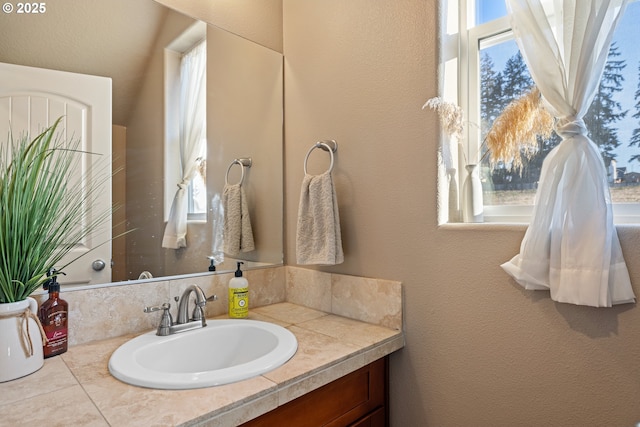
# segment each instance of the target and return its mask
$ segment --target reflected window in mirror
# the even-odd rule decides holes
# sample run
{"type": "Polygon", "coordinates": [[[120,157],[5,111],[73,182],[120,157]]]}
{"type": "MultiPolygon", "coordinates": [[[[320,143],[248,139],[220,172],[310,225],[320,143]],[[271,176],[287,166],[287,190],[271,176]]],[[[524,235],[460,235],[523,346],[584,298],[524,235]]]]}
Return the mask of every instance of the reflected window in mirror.
{"type": "MultiPolygon", "coordinates": [[[[184,128],[192,127],[200,129],[202,134],[206,136],[206,108],[199,111],[193,111],[192,105],[197,104],[206,106],[206,42],[204,41],[191,49],[182,56],[181,64],[180,83],[181,93],[180,116],[187,122],[180,125],[184,128]],[[201,79],[200,75],[205,85],[198,87],[194,87],[201,79]],[[195,97],[201,98],[198,102],[195,97]]],[[[196,155],[193,176],[189,182],[188,193],[188,220],[206,220],[206,138],[200,138],[196,155]]]]}
{"type": "Polygon", "coordinates": [[[194,25],[175,40],[165,51],[165,121],[166,125],[165,144],[165,219],[169,217],[172,203],[177,189],[186,185],[186,203],[188,212],[187,221],[206,221],[206,62],[206,31],[199,25],[194,25]]]}
{"type": "Polygon", "coordinates": [[[188,220],[206,220],[206,144],[203,144],[204,149],[198,162],[197,170],[195,175],[191,181],[188,189],[189,193],[188,202],[188,220]]]}

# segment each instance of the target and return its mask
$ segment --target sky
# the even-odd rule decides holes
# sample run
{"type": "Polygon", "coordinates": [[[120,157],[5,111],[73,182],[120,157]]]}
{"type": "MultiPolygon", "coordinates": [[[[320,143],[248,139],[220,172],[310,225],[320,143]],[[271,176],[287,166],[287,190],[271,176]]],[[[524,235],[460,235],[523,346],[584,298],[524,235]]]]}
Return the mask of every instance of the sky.
{"type": "MultiPolygon", "coordinates": [[[[634,96],[638,86],[638,80],[640,55],[637,48],[638,40],[638,23],[640,19],[640,2],[631,2],[627,7],[625,13],[621,19],[614,35],[614,39],[622,56],[626,57],[627,65],[623,72],[624,77],[623,90],[616,94],[616,98],[622,105],[622,111],[628,110],[627,117],[617,123],[619,140],[621,144],[616,151],[618,167],[627,167],[627,171],[640,172],[640,162],[629,163],[629,159],[633,154],[640,153],[640,148],[635,147],[629,148],[628,143],[634,128],[639,127],[640,123],[632,117],[636,112],[634,107],[635,103],[634,96]]],[[[477,22],[482,23],[506,15],[506,8],[503,0],[477,0],[478,7],[477,14],[477,22]]],[[[496,71],[502,71],[508,58],[516,52],[517,47],[514,41],[500,49],[495,48],[488,50],[494,62],[496,71]]]]}

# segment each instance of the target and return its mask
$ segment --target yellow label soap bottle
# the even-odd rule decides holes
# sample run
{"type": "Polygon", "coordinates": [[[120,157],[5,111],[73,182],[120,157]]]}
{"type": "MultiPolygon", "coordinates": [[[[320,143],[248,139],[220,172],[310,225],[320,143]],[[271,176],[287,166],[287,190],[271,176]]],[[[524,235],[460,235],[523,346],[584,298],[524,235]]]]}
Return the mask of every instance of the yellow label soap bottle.
{"type": "Polygon", "coordinates": [[[248,280],[244,278],[240,266],[244,262],[238,262],[235,277],[229,281],[229,297],[228,312],[230,318],[244,318],[248,317],[249,305],[248,280]]]}

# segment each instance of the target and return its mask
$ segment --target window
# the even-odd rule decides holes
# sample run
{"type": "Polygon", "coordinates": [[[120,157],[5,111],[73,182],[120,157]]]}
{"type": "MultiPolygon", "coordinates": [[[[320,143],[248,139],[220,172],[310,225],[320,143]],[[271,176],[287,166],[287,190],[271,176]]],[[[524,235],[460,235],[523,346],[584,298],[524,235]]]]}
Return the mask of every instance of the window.
{"type": "MultiPolygon", "coordinates": [[[[200,142],[200,149],[197,155],[195,173],[189,184],[188,210],[188,214],[187,218],[191,220],[206,220],[207,208],[207,191],[206,180],[207,158],[207,142],[205,140],[200,142]]],[[[193,74],[197,72],[203,72],[203,70],[196,70],[195,68],[206,68],[207,49],[206,42],[201,42],[182,54],[180,61],[180,86],[187,84],[194,78],[193,74]],[[198,64],[194,67],[194,63],[198,64]]],[[[204,111],[192,120],[200,120],[199,125],[204,129],[204,135],[206,135],[207,123],[207,118],[206,111],[204,111]]],[[[206,106],[206,89],[200,91],[198,96],[203,98],[202,104],[206,106]]],[[[181,111],[183,118],[186,112],[181,111]]]]}
{"type": "MultiPolygon", "coordinates": [[[[200,67],[204,67],[206,63],[206,30],[206,24],[198,23],[186,30],[165,49],[165,204],[165,220],[168,220],[169,215],[176,191],[176,183],[182,181],[183,173],[181,155],[191,151],[181,146],[181,122],[185,116],[181,106],[181,87],[191,78],[193,73],[202,72],[202,69],[196,70],[196,63],[200,67]]],[[[206,141],[202,141],[200,148],[196,154],[196,171],[188,185],[187,192],[188,220],[206,220],[206,141]]],[[[193,116],[199,119],[191,119],[190,128],[202,127],[206,136],[206,112],[193,116]],[[199,124],[195,124],[195,120],[199,120],[199,124]]],[[[202,90],[199,96],[206,97],[206,91],[202,90]]],[[[188,105],[196,104],[193,102],[188,105]]]]}
{"type": "MultiPolygon", "coordinates": [[[[533,83],[511,31],[504,2],[492,0],[450,0],[448,6],[449,15],[454,10],[459,19],[457,23],[443,23],[446,29],[457,25],[460,29],[458,67],[445,67],[445,91],[453,86],[454,68],[459,104],[464,110],[469,122],[478,126],[467,126],[464,151],[473,159],[481,148],[481,141],[495,119],[508,103],[530,88],[533,83]]],[[[632,2],[628,6],[615,34],[598,92],[584,120],[594,141],[598,145],[607,169],[616,223],[640,222],[640,54],[636,47],[637,22],[640,18],[640,2],[632,2]]],[[[530,216],[543,159],[561,140],[555,133],[551,138],[539,141],[539,151],[526,161],[521,171],[512,171],[509,164],[497,164],[492,169],[486,159],[481,165],[480,174],[483,187],[485,209],[484,216],[485,222],[527,222],[530,216]]],[[[442,46],[447,57],[447,42],[442,46]]]]}

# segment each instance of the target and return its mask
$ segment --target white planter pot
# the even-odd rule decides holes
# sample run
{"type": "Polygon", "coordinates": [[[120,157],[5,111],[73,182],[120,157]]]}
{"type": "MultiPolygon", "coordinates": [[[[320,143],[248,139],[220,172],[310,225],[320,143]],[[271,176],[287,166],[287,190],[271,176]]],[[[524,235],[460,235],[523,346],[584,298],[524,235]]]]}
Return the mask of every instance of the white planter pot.
{"type": "Polygon", "coordinates": [[[42,341],[42,336],[38,325],[32,317],[25,318],[23,314],[28,307],[36,317],[38,308],[36,300],[30,297],[25,300],[12,303],[0,304],[0,382],[5,382],[28,375],[40,369],[44,364],[42,341]],[[33,355],[30,351],[27,335],[31,340],[33,355]]]}

